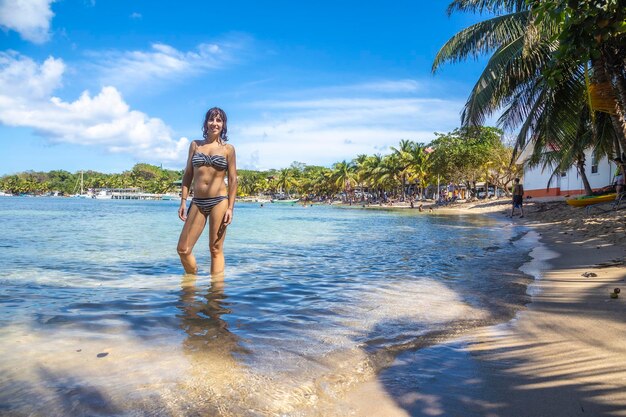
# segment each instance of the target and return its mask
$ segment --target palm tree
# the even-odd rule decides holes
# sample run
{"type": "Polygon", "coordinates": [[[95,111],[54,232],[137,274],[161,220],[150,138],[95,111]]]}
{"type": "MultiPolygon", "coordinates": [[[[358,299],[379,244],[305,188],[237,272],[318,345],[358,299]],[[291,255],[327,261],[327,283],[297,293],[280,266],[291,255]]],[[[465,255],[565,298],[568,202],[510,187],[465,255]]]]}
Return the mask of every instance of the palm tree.
{"type": "Polygon", "coordinates": [[[290,168],[285,168],[280,170],[277,180],[277,184],[280,190],[281,191],[286,193],[288,198],[290,197],[289,191],[293,189],[293,187],[297,186],[298,182],[294,175],[294,171],[290,168]]]}
{"type": "Polygon", "coordinates": [[[363,163],[363,168],[365,172],[364,179],[369,188],[376,189],[378,192],[378,199],[382,198],[383,194],[381,177],[382,175],[383,157],[379,153],[368,157],[363,163]]]}
{"type": "Polygon", "coordinates": [[[334,184],[345,192],[347,198],[352,199],[352,195],[354,191],[353,188],[357,183],[356,176],[356,166],[352,162],[348,162],[344,161],[336,163],[333,166],[332,177],[331,177],[334,184]]]}
{"type": "Polygon", "coordinates": [[[562,68],[570,66],[586,67],[590,64],[593,70],[588,91],[591,110],[608,114],[616,135],[617,142],[621,144],[622,151],[626,150],[626,34],[623,27],[626,20],[626,10],[623,0],[602,0],[598,1],[578,0],[533,0],[528,2],[532,8],[534,19],[558,26],[558,35],[559,47],[548,67],[547,75],[553,80],[560,81],[562,68]]]}
{"type": "Polygon", "coordinates": [[[365,201],[365,191],[364,186],[367,175],[367,167],[366,162],[369,157],[365,154],[359,154],[352,162],[355,167],[355,174],[356,180],[358,185],[361,190],[361,201],[365,201]]]}
{"type": "Polygon", "coordinates": [[[408,170],[409,180],[418,184],[419,190],[419,194],[420,200],[423,196],[423,191],[432,166],[432,162],[430,158],[430,154],[427,150],[427,146],[414,143],[410,151],[409,156],[410,165],[408,170]]]}
{"type": "Polygon", "coordinates": [[[411,165],[412,161],[411,160],[412,156],[411,152],[415,144],[412,141],[403,139],[401,140],[398,148],[392,147],[391,148],[394,154],[396,155],[399,174],[401,178],[402,186],[402,201],[405,201],[406,197],[406,181],[411,165]]]}
{"type": "Polygon", "coordinates": [[[241,195],[247,196],[256,194],[257,190],[258,182],[258,175],[252,174],[248,174],[244,175],[238,175],[238,190],[243,194],[241,195]]]}
{"type": "Polygon", "coordinates": [[[383,156],[379,170],[379,174],[378,181],[382,188],[391,191],[395,196],[397,191],[397,187],[401,185],[401,181],[402,163],[398,154],[393,153],[384,157],[383,156]]]}
{"type": "MultiPolygon", "coordinates": [[[[597,130],[594,123],[580,123],[588,109],[588,80],[586,69],[571,63],[562,62],[561,81],[556,84],[544,74],[560,44],[553,40],[559,32],[560,26],[549,20],[536,20],[525,2],[458,0],[450,5],[449,10],[465,10],[482,11],[486,8],[492,11],[506,13],[476,24],[460,32],[447,42],[436,57],[433,67],[434,72],[443,62],[456,61],[491,51],[495,51],[471,93],[463,112],[462,121],[464,125],[480,125],[487,117],[500,108],[505,109],[498,123],[510,131],[520,127],[512,157],[532,139],[536,163],[547,145],[560,149],[580,149],[584,143],[590,144],[589,140],[585,141],[585,129],[597,130]]],[[[557,156],[566,157],[566,153],[556,152],[545,157],[544,162],[550,161],[551,165],[561,166],[568,161],[554,161],[557,156]]],[[[610,134],[593,138],[600,149],[607,149],[606,143],[602,144],[597,140],[610,140],[610,134]]],[[[584,162],[578,161],[577,165],[584,176],[584,162]]]]}

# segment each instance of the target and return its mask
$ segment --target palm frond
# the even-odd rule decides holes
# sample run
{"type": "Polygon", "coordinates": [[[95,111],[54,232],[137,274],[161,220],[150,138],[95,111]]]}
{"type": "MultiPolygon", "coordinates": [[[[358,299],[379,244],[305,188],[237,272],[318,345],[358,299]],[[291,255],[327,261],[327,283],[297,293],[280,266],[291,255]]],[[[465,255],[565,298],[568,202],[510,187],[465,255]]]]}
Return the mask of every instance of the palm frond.
{"type": "Polygon", "coordinates": [[[616,133],[609,114],[607,113],[597,113],[595,116],[595,127],[596,137],[594,141],[594,149],[597,155],[606,156],[609,158],[615,157],[615,144],[617,140],[616,133]]]}
{"type": "Polygon", "coordinates": [[[518,95],[528,90],[528,84],[538,77],[543,66],[549,60],[554,47],[548,44],[540,45],[530,53],[525,53],[524,37],[520,36],[508,44],[503,46],[494,53],[473,89],[462,113],[462,122],[463,126],[481,125],[485,119],[498,109],[504,107],[518,95]]]}
{"type": "Polygon", "coordinates": [[[466,59],[470,56],[476,58],[482,55],[487,54],[523,35],[529,16],[529,12],[523,11],[492,18],[475,24],[459,32],[444,44],[437,54],[433,63],[432,68],[433,74],[444,63],[452,63],[461,61],[466,59]]]}
{"type": "Polygon", "coordinates": [[[525,0],[455,0],[450,3],[447,9],[448,16],[457,11],[480,13],[486,12],[495,14],[516,12],[529,9],[525,0]]]}

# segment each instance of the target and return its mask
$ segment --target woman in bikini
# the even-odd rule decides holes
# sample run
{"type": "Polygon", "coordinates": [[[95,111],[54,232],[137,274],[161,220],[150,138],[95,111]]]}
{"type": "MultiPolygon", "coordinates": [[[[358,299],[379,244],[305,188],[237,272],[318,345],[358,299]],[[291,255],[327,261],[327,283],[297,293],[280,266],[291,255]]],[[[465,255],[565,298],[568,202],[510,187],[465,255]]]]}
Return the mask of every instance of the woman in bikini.
{"type": "Polygon", "coordinates": [[[227,144],[227,116],[221,108],[212,108],[207,111],[203,126],[203,140],[192,140],[182,181],[181,202],[178,212],[179,218],[185,222],[179,240],[177,250],[186,273],[197,274],[197,263],[192,251],[208,221],[209,224],[209,248],[211,256],[211,276],[221,275],[224,270],[224,261],[223,246],[226,228],[232,221],[237,186],[236,159],[234,146],[227,144]],[[187,211],[186,202],[193,181],[194,197],[187,211]],[[224,184],[227,175],[228,187],[224,184]]]}

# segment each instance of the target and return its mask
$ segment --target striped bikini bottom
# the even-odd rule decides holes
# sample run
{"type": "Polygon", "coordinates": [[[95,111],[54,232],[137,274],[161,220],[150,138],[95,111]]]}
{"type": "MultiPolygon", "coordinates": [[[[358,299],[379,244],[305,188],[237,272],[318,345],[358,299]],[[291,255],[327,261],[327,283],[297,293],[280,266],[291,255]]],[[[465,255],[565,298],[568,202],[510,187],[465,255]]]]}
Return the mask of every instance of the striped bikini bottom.
{"type": "Polygon", "coordinates": [[[192,198],[192,204],[195,204],[198,208],[204,215],[208,216],[213,208],[222,201],[227,199],[229,196],[221,196],[212,197],[204,198],[192,198]]]}

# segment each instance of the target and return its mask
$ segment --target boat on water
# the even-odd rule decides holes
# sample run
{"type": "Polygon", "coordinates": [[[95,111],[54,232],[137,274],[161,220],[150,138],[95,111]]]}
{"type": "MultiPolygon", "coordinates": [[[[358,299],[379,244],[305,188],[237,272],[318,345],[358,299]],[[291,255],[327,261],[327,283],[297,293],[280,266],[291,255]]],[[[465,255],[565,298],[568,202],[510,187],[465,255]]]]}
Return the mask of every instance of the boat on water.
{"type": "Polygon", "coordinates": [[[112,199],[112,192],[109,190],[102,190],[95,194],[93,194],[93,198],[98,199],[112,199]]]}
{"type": "Polygon", "coordinates": [[[294,204],[298,202],[300,200],[298,199],[287,199],[283,200],[270,200],[271,203],[278,204],[294,204]]]}
{"type": "Polygon", "coordinates": [[[161,195],[161,200],[167,201],[176,200],[180,200],[181,198],[179,194],[177,192],[176,194],[172,193],[166,193],[161,195]]]}
{"type": "Polygon", "coordinates": [[[575,198],[567,199],[566,202],[569,205],[576,207],[584,207],[590,205],[607,202],[613,201],[616,197],[616,193],[609,194],[598,196],[587,196],[579,198],[575,198]]]}
{"type": "Polygon", "coordinates": [[[74,188],[75,195],[74,193],[72,196],[74,198],[89,198],[93,197],[91,195],[84,192],[83,172],[81,169],[80,174],[80,176],[74,188]],[[80,183],[80,193],[76,193],[79,183],[80,183]]]}
{"type": "MultiPolygon", "coordinates": [[[[179,195],[168,194],[164,194],[162,195],[161,196],[161,200],[166,201],[179,201],[181,200],[181,196],[179,195]]],[[[190,201],[194,198],[190,195],[188,195],[186,199],[186,201],[190,201]]]]}

